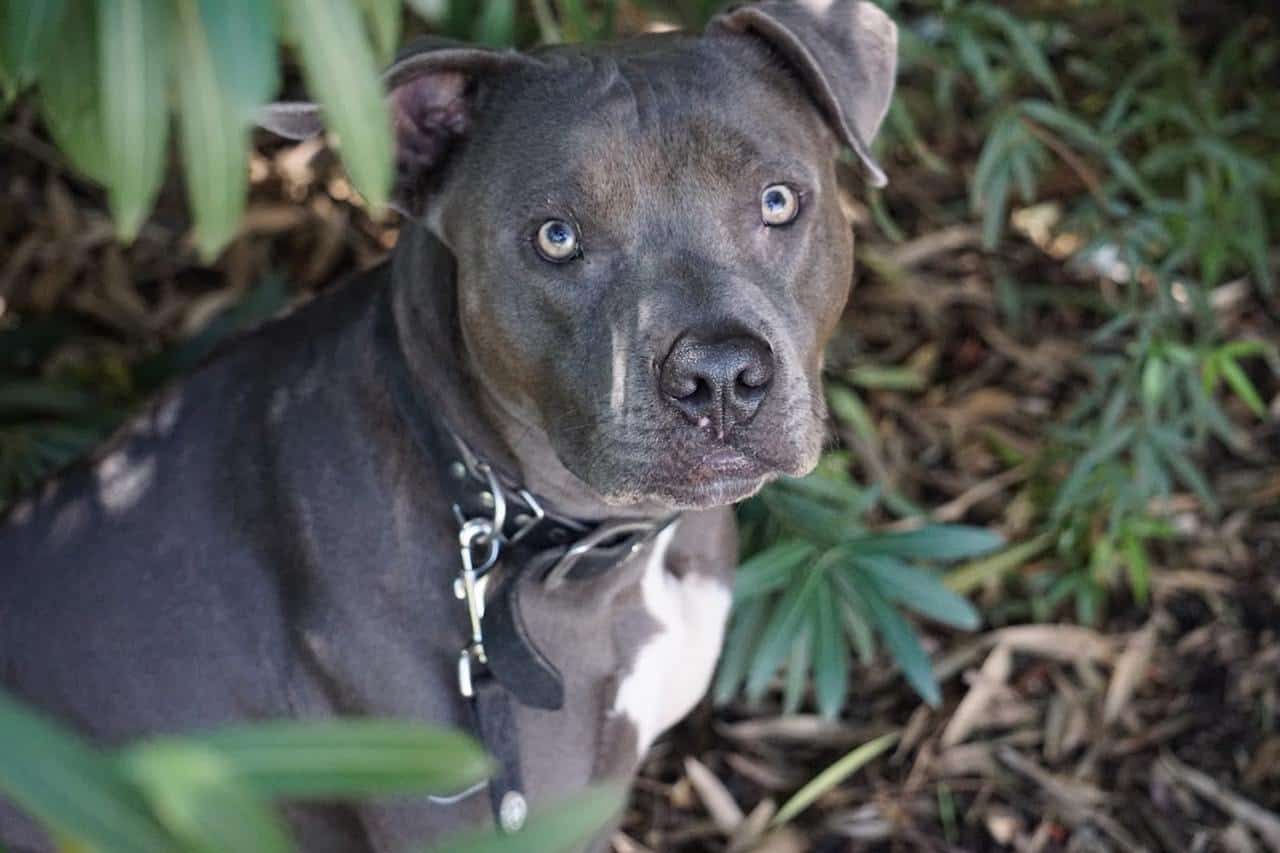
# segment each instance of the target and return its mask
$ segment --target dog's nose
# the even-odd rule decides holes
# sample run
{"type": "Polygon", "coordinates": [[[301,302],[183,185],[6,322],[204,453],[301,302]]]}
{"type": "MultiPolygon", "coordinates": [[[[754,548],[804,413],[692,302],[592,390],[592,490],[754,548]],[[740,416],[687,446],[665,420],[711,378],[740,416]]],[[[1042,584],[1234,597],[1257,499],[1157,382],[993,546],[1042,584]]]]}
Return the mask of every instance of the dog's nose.
{"type": "Polygon", "coordinates": [[[750,335],[737,335],[709,341],[686,333],[678,339],[662,363],[659,373],[659,383],[662,393],[695,425],[712,428],[718,438],[723,439],[735,425],[747,422],[755,415],[766,395],[774,370],[773,352],[766,343],[750,335]]]}

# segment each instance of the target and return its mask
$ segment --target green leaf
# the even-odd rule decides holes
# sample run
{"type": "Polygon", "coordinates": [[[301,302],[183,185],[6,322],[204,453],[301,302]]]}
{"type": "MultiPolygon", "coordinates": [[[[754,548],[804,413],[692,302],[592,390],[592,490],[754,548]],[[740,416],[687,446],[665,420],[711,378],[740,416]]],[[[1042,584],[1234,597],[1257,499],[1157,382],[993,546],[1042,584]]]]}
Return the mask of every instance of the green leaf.
{"type": "Polygon", "coordinates": [[[58,34],[66,7],[66,0],[7,0],[0,4],[0,61],[3,65],[3,75],[13,88],[9,95],[14,94],[36,81],[48,53],[61,53],[63,45],[59,43],[55,49],[53,39],[58,34]]]}
{"type": "Polygon", "coordinates": [[[1019,61],[1027,72],[1039,83],[1058,101],[1062,100],[1063,95],[1055,75],[1046,57],[1026,26],[1010,13],[994,5],[982,3],[975,3],[970,6],[970,13],[983,19],[1003,33],[1013,47],[1019,61]]]}
{"type": "Polygon", "coordinates": [[[285,0],[290,29],[296,36],[305,78],[312,93],[325,109],[328,124],[339,137],[342,159],[355,185],[375,211],[386,205],[392,181],[392,140],[390,116],[370,45],[354,6],[344,0],[285,0]]]}
{"type": "Polygon", "coordinates": [[[969,593],[993,578],[1001,577],[1019,568],[1044,550],[1052,542],[1052,535],[1046,533],[1033,539],[1020,543],[993,555],[958,567],[948,572],[944,579],[944,583],[955,592],[962,595],[969,593]]]}
{"type": "Polygon", "coordinates": [[[1126,425],[1108,433],[1104,433],[1104,438],[1088,452],[1079,459],[1062,485],[1052,511],[1054,517],[1060,519],[1071,507],[1085,485],[1089,476],[1100,464],[1118,454],[1131,442],[1135,435],[1135,428],[1131,425],[1126,425]]]}
{"type": "Polygon", "coordinates": [[[474,739],[454,731],[403,721],[360,719],[307,722],[270,722],[187,737],[187,741],[213,750],[260,796],[316,799],[400,793],[451,793],[486,779],[493,765],[474,739]]]}
{"type": "Polygon", "coordinates": [[[248,112],[230,98],[229,81],[220,78],[216,55],[234,55],[238,45],[213,40],[230,32],[209,27],[210,21],[233,12],[225,0],[174,0],[174,65],[180,108],[181,151],[187,179],[187,190],[195,220],[196,240],[203,258],[210,262],[235,233],[244,208],[248,182],[248,112]]]}
{"type": "Polygon", "coordinates": [[[213,751],[197,745],[167,739],[142,743],[123,752],[118,760],[123,772],[138,785],[161,821],[182,843],[182,849],[196,853],[288,853],[292,846],[283,828],[270,810],[235,775],[230,763],[213,751]]]}
{"type": "Polygon", "coordinates": [[[105,146],[98,84],[99,53],[94,1],[90,0],[69,0],[67,11],[58,34],[60,50],[47,52],[43,58],[44,64],[40,72],[38,101],[42,118],[54,142],[80,172],[99,183],[107,183],[110,162],[105,146]]]}
{"type": "Polygon", "coordinates": [[[848,671],[850,663],[850,652],[840,617],[838,599],[833,595],[826,595],[818,598],[815,604],[815,618],[812,625],[813,637],[813,654],[814,688],[819,712],[824,718],[833,719],[838,716],[848,691],[848,671]]]}
{"type": "Polygon", "coordinates": [[[594,33],[590,18],[585,9],[581,0],[556,0],[556,5],[559,12],[559,19],[562,24],[562,31],[566,42],[580,42],[589,38],[594,33]]]}
{"type": "Polygon", "coordinates": [[[1137,535],[1131,533],[1125,536],[1122,545],[1128,575],[1135,600],[1141,605],[1145,605],[1148,599],[1149,590],[1150,565],[1145,546],[1141,538],[1137,535]]]}
{"type": "Polygon", "coordinates": [[[1061,134],[1074,144],[1092,151],[1102,153],[1109,152],[1111,148],[1106,139],[1099,134],[1087,123],[1053,104],[1040,100],[1027,100],[1020,103],[1019,108],[1025,116],[1061,134]]]}
{"type": "Polygon", "coordinates": [[[1222,376],[1239,397],[1250,409],[1256,415],[1261,418],[1266,418],[1267,408],[1256,388],[1247,375],[1235,360],[1228,356],[1224,356],[1219,359],[1219,368],[1222,376]]]}
{"type": "Polygon", "coordinates": [[[941,703],[941,694],[929,659],[910,624],[901,616],[881,591],[875,581],[866,575],[858,574],[853,577],[854,586],[858,591],[869,618],[879,633],[890,653],[901,669],[904,677],[926,703],[936,708],[941,703]]]}
{"type": "Polygon", "coordinates": [[[988,250],[993,250],[998,246],[1006,225],[1011,177],[1009,171],[1000,171],[993,176],[983,193],[982,232],[983,247],[988,250]]]}
{"type": "Polygon", "coordinates": [[[99,98],[106,161],[108,193],[118,233],[126,241],[132,241],[147,216],[163,179],[167,153],[169,53],[165,48],[170,34],[170,0],[98,0],[99,98]]]}
{"type": "Polygon", "coordinates": [[[848,388],[828,382],[826,390],[830,409],[837,420],[852,427],[863,440],[875,447],[879,447],[880,438],[872,416],[858,394],[848,388]]]}
{"type": "Polygon", "coordinates": [[[936,621],[961,630],[973,631],[981,624],[981,618],[975,607],[966,599],[958,595],[945,585],[939,577],[891,558],[876,556],[860,556],[852,558],[852,564],[858,569],[871,575],[880,589],[888,599],[936,621]]]}
{"type": "Polygon", "coordinates": [[[900,732],[890,732],[856,748],[826,768],[794,794],[778,811],[771,822],[774,827],[783,826],[804,811],[823,795],[832,790],[854,773],[892,747],[900,737],[900,732]]]}
{"type": "Polygon", "coordinates": [[[720,706],[727,703],[736,695],[745,677],[761,630],[769,613],[769,602],[761,597],[735,606],[732,615],[732,623],[728,632],[717,671],[713,691],[713,701],[720,706]]]}
{"type": "Polygon", "coordinates": [[[401,7],[401,0],[360,0],[369,24],[378,59],[381,64],[388,64],[394,57],[399,42],[402,12],[401,7]]]}
{"type": "Polygon", "coordinates": [[[790,645],[790,652],[783,689],[782,714],[791,715],[798,711],[803,700],[811,662],[811,626],[814,620],[814,612],[822,596],[811,598],[809,610],[799,622],[799,627],[790,645]]]}
{"type": "Polygon", "coordinates": [[[583,849],[591,838],[600,832],[612,818],[620,812],[625,801],[625,788],[618,785],[596,785],[579,795],[532,814],[517,834],[503,835],[492,829],[465,833],[448,839],[430,849],[436,853],[525,853],[532,850],[541,853],[566,853],[583,849]]]}
{"type": "Polygon", "coordinates": [[[1183,441],[1167,429],[1158,428],[1151,431],[1153,445],[1161,457],[1174,471],[1178,479],[1195,493],[1209,514],[1215,516],[1219,513],[1219,505],[1207,480],[1191,460],[1187,457],[1183,441]]]}
{"type": "Polygon", "coordinates": [[[846,544],[851,553],[904,557],[912,559],[949,561],[974,557],[989,553],[1001,547],[1005,541],[1000,534],[985,528],[962,525],[930,525],[909,531],[871,534],[848,540],[846,544]]]}
{"type": "Polygon", "coordinates": [[[786,540],[773,545],[742,563],[736,574],[733,593],[736,604],[779,589],[792,579],[792,573],[814,557],[815,549],[809,543],[793,540],[786,540]]]}
{"type": "Polygon", "coordinates": [[[0,771],[0,789],[13,801],[59,835],[104,850],[168,853],[172,848],[158,824],[151,818],[142,799],[104,758],[69,733],[29,711],[0,691],[0,771]]]}
{"type": "Polygon", "coordinates": [[[485,0],[482,13],[476,27],[475,36],[476,40],[483,44],[495,47],[511,47],[515,40],[515,0],[485,0]]]}
{"type": "Polygon", "coordinates": [[[746,684],[746,694],[753,702],[761,697],[796,640],[798,628],[811,603],[825,585],[824,571],[831,562],[831,553],[824,555],[805,576],[803,582],[787,589],[776,607],[755,651],[746,684]]]}

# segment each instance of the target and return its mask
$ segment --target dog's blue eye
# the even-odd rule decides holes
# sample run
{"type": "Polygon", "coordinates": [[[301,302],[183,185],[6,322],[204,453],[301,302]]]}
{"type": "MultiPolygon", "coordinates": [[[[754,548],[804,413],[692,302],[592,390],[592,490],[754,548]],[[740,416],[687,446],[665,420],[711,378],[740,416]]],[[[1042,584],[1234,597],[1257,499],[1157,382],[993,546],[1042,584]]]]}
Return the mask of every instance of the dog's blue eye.
{"type": "Polygon", "coordinates": [[[573,225],[565,220],[551,219],[543,223],[539,228],[536,235],[535,244],[540,254],[544,259],[558,263],[572,259],[579,254],[579,241],[577,232],[573,225]]]}
{"type": "Polygon", "coordinates": [[[787,225],[795,219],[799,211],[799,200],[794,190],[783,184],[774,184],[765,188],[761,195],[761,214],[764,224],[770,226],[787,225]]]}

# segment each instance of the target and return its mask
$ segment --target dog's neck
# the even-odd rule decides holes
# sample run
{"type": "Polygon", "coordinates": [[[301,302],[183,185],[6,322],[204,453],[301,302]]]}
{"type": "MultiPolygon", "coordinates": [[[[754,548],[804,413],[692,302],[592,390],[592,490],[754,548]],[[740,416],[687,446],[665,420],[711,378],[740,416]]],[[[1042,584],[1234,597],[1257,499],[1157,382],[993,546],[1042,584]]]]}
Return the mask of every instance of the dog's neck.
{"type": "Polygon", "coordinates": [[[565,514],[584,519],[663,514],[663,507],[631,506],[620,512],[563,465],[545,432],[487,389],[469,366],[465,340],[458,323],[455,260],[451,252],[425,226],[405,220],[391,263],[392,301],[401,344],[410,371],[438,407],[438,414],[479,456],[520,478],[524,486],[565,514]]]}

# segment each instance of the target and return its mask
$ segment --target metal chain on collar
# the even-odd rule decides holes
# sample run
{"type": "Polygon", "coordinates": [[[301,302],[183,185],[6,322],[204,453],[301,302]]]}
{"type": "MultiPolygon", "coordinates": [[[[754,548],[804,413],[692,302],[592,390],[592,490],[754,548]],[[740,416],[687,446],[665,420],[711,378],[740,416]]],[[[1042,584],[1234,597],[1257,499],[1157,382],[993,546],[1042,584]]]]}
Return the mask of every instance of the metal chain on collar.
{"type": "MultiPolygon", "coordinates": [[[[465,519],[460,505],[455,504],[453,509],[459,520],[459,540],[460,572],[454,582],[454,595],[465,603],[471,637],[460,653],[458,663],[458,687],[461,695],[471,702],[475,701],[474,667],[489,664],[484,644],[483,623],[486,594],[491,571],[497,563],[503,546],[527,534],[544,515],[532,496],[520,495],[532,509],[532,520],[522,524],[510,539],[504,535],[507,507],[505,493],[490,466],[479,462],[474,469],[488,480],[488,490],[485,494],[492,498],[493,517],[477,516],[465,519]]],[[[496,816],[500,829],[506,833],[516,833],[523,827],[527,816],[527,803],[521,791],[509,790],[503,794],[496,816]]],[[[482,783],[451,798],[436,800],[442,802],[455,801],[483,787],[486,783],[482,783]]]]}
{"type": "Polygon", "coordinates": [[[471,635],[469,643],[461,650],[458,665],[458,682],[460,693],[469,700],[474,696],[472,663],[487,664],[482,625],[489,572],[497,564],[503,542],[501,531],[506,518],[506,500],[502,489],[490,467],[481,463],[478,467],[489,481],[489,493],[493,501],[493,517],[480,516],[463,519],[461,509],[456,503],[453,508],[459,519],[460,572],[454,583],[455,596],[465,603],[471,635]]]}

